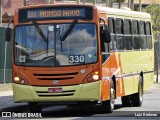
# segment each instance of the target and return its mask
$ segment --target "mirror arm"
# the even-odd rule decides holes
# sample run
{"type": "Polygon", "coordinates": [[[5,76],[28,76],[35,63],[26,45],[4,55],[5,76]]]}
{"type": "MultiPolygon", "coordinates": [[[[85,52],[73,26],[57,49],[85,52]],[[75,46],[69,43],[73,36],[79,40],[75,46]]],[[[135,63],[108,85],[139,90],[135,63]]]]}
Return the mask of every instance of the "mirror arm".
{"type": "Polygon", "coordinates": [[[105,19],[101,18],[100,19],[100,23],[103,22],[104,23],[103,28],[103,30],[106,30],[105,24],[106,26],[105,21],[105,19]]]}
{"type": "Polygon", "coordinates": [[[8,24],[7,28],[9,28],[10,24],[14,22],[13,18],[8,24]]]}
{"type": "Polygon", "coordinates": [[[100,18],[100,23],[103,22],[105,26],[105,20],[102,18],[100,18]]]}
{"type": "Polygon", "coordinates": [[[12,22],[13,24],[13,18],[8,24],[8,25],[5,32],[5,41],[8,41],[9,42],[11,38],[11,28],[9,27],[12,22]]]}

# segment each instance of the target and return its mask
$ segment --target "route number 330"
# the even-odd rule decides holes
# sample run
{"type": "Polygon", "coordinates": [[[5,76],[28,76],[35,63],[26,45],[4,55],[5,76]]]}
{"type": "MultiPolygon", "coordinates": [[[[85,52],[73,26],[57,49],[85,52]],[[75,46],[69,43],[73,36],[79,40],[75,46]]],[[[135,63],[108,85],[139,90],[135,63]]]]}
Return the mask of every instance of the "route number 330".
{"type": "Polygon", "coordinates": [[[85,61],[85,56],[83,55],[69,55],[69,62],[72,63],[84,63],[85,61]]]}

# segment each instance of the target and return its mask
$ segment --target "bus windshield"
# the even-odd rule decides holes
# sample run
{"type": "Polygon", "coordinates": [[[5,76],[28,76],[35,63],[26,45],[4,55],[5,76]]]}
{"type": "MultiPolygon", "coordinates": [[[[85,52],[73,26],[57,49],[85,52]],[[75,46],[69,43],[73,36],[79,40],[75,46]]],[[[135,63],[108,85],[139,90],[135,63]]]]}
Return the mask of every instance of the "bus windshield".
{"type": "Polygon", "coordinates": [[[32,25],[17,26],[15,29],[15,64],[21,66],[59,66],[78,65],[94,63],[97,61],[97,40],[96,25],[87,23],[88,24],[76,24],[71,31],[66,37],[63,41],[62,39],[63,37],[72,23],[70,24],[43,24],[38,25],[45,38],[45,41],[44,39],[41,35],[37,29],[34,24],[32,25]]]}

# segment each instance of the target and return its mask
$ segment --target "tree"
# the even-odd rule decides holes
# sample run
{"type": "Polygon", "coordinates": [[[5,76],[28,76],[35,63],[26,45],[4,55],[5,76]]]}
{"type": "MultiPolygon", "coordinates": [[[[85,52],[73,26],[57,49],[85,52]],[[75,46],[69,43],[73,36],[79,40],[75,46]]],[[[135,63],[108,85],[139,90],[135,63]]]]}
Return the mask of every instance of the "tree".
{"type": "Polygon", "coordinates": [[[130,6],[131,10],[134,10],[134,0],[131,0],[131,2],[130,6]]]}
{"type": "Polygon", "coordinates": [[[153,33],[155,37],[155,41],[156,40],[160,39],[160,13],[159,15],[160,8],[160,4],[152,4],[150,5],[144,9],[144,11],[151,14],[152,22],[153,33]]]}
{"type": "Polygon", "coordinates": [[[120,8],[123,2],[124,4],[125,0],[116,0],[116,1],[118,4],[118,8],[120,8]]]}
{"type": "Polygon", "coordinates": [[[157,71],[157,75],[156,82],[158,82],[159,71],[160,63],[160,58],[159,60],[160,56],[160,47],[159,49],[160,45],[160,13],[159,15],[160,8],[160,4],[156,3],[158,4],[152,4],[147,7],[146,7],[144,11],[145,11],[151,14],[152,19],[152,23],[153,33],[156,41],[155,42],[155,71],[157,71]]]}

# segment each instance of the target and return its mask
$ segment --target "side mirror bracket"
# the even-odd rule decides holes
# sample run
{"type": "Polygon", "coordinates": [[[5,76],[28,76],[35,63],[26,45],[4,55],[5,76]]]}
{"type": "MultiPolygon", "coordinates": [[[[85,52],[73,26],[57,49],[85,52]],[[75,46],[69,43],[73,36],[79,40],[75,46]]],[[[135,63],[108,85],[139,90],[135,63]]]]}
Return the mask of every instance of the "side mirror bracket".
{"type": "Polygon", "coordinates": [[[11,42],[12,31],[11,27],[10,29],[9,27],[12,22],[13,24],[13,19],[8,23],[8,27],[6,28],[5,35],[5,41],[9,42],[10,40],[11,42]]]}

